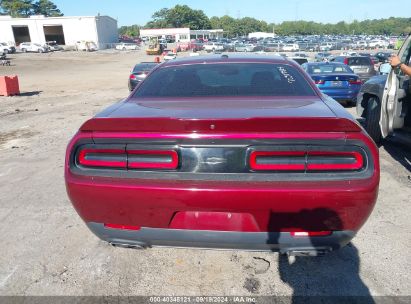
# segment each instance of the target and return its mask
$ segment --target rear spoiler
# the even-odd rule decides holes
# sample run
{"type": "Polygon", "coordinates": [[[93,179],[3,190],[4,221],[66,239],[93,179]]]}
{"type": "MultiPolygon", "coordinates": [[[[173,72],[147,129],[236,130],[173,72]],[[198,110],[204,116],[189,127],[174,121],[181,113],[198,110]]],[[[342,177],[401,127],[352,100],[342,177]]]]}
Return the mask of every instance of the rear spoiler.
{"type": "Polygon", "coordinates": [[[357,122],[347,118],[335,117],[311,118],[313,117],[292,117],[258,118],[236,119],[226,119],[222,120],[216,119],[184,119],[164,117],[142,118],[111,118],[95,117],[84,123],[80,129],[82,131],[122,132],[161,132],[168,133],[172,132],[191,133],[235,133],[242,132],[246,133],[255,132],[330,132],[361,132],[361,127],[357,122]]]}

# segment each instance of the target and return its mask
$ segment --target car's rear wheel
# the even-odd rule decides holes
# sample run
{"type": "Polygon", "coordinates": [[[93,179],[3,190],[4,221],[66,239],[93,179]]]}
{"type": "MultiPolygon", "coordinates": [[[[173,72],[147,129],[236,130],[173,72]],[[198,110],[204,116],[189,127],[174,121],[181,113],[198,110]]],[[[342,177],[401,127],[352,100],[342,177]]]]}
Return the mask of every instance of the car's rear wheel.
{"type": "Polygon", "coordinates": [[[26,53],[27,51],[24,47],[22,50],[23,53],[26,53]]]}
{"type": "Polygon", "coordinates": [[[364,126],[367,132],[377,145],[379,145],[380,144],[382,140],[382,136],[379,124],[380,117],[381,113],[381,109],[380,102],[378,98],[374,96],[373,96],[368,99],[367,105],[365,111],[365,124],[364,126]]]}

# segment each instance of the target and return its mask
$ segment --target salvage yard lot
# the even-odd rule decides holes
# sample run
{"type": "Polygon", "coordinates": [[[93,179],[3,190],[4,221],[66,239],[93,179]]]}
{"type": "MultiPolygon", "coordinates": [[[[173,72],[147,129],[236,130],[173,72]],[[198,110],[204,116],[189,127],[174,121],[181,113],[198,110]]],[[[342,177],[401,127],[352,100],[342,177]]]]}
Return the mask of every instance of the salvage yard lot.
{"type": "Polygon", "coordinates": [[[389,142],[380,148],[381,164],[381,179],[379,199],[372,215],[350,246],[320,258],[299,257],[289,260],[274,253],[163,248],[140,250],[115,248],[97,239],[87,228],[73,209],[66,195],[63,174],[65,149],[69,140],[83,122],[108,105],[127,96],[127,78],[132,67],[137,62],[155,60],[142,52],[126,52],[107,51],[91,53],[14,54],[11,67],[0,67],[0,75],[19,75],[22,96],[0,98],[0,295],[312,295],[411,295],[411,223],[410,219],[411,211],[411,151],[389,142]]]}

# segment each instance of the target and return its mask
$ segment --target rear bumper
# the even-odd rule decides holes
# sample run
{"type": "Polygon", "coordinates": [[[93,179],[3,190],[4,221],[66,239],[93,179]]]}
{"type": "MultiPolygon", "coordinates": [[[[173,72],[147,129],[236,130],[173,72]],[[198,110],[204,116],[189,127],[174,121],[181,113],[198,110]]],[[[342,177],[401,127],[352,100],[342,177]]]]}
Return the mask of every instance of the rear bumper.
{"type": "Polygon", "coordinates": [[[347,91],[341,91],[333,90],[321,89],[321,91],[325,94],[338,101],[351,101],[356,103],[358,94],[359,94],[360,88],[351,90],[350,94],[347,89],[347,91]]]}
{"type": "Polygon", "coordinates": [[[87,225],[99,238],[112,244],[120,247],[141,248],[156,246],[188,247],[220,249],[235,249],[261,251],[274,251],[282,253],[314,255],[327,252],[338,249],[348,244],[355,234],[353,231],[334,231],[330,236],[308,237],[292,237],[290,233],[286,232],[242,232],[220,231],[191,230],[181,229],[143,228],[137,231],[106,228],[102,223],[88,222],[87,225]]]}

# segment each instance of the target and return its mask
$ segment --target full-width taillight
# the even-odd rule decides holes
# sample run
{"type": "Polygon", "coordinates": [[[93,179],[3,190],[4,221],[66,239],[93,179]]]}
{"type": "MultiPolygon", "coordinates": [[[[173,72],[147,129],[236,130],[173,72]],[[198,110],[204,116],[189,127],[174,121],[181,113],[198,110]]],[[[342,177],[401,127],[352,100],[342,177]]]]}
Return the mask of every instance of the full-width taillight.
{"type": "Polygon", "coordinates": [[[83,166],[90,167],[100,167],[121,168],[127,168],[127,157],[124,149],[86,149],[81,149],[78,155],[78,163],[83,166]]]}
{"type": "Polygon", "coordinates": [[[330,171],[354,171],[361,170],[365,165],[363,155],[358,151],[251,151],[249,159],[249,165],[251,170],[258,171],[292,171],[307,172],[330,171]]]}
{"type": "Polygon", "coordinates": [[[107,148],[103,144],[102,148],[92,146],[90,147],[85,147],[79,150],[77,154],[77,164],[83,167],[103,167],[113,169],[149,169],[172,170],[177,169],[179,162],[179,157],[177,151],[170,149],[145,149],[137,148],[132,144],[130,148],[123,145],[115,145],[119,148],[107,148]]]}

